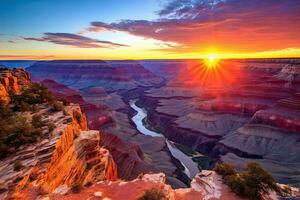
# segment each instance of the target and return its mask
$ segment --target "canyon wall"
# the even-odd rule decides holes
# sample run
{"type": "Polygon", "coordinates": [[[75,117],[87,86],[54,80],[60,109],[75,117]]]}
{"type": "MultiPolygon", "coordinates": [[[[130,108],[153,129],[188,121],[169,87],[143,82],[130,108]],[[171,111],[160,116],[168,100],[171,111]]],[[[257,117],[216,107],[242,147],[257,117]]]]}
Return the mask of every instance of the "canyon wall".
{"type": "Polygon", "coordinates": [[[170,140],[189,146],[193,149],[205,154],[211,158],[211,166],[220,161],[231,162],[241,169],[244,163],[254,161],[263,165],[280,182],[299,186],[300,182],[298,169],[300,165],[298,144],[300,135],[299,123],[300,109],[299,93],[300,89],[299,59],[247,59],[243,60],[236,60],[220,61],[218,72],[221,82],[207,85],[207,80],[215,76],[208,71],[205,77],[201,72],[205,71],[205,65],[195,63],[192,68],[190,62],[183,64],[174,76],[174,69],[170,72],[174,77],[163,87],[148,89],[140,98],[139,105],[148,108],[149,115],[148,120],[151,125],[160,130],[170,140]]]}
{"type": "Polygon", "coordinates": [[[29,74],[23,69],[18,69],[10,70],[7,68],[0,68],[0,100],[4,102],[4,103],[8,103],[10,99],[9,97],[9,93],[14,93],[18,94],[19,93],[24,89],[28,87],[31,83],[31,79],[29,74]]]}
{"type": "MultiPolygon", "coordinates": [[[[0,165],[0,199],[24,199],[22,195],[24,188],[31,187],[38,188],[37,192],[49,193],[62,186],[71,187],[76,184],[80,185],[89,184],[102,180],[116,180],[118,177],[117,167],[109,151],[100,145],[101,139],[99,131],[88,130],[86,118],[78,104],[72,104],[63,107],[63,109],[54,111],[49,104],[44,103],[35,105],[35,109],[32,111],[21,112],[17,113],[26,119],[31,120],[34,115],[39,115],[44,125],[41,126],[42,136],[36,142],[24,144],[13,153],[2,159],[0,165]]],[[[5,92],[12,94],[18,94],[31,85],[31,79],[27,72],[21,69],[9,70],[5,69],[0,77],[1,85],[5,88],[5,92]]]]}

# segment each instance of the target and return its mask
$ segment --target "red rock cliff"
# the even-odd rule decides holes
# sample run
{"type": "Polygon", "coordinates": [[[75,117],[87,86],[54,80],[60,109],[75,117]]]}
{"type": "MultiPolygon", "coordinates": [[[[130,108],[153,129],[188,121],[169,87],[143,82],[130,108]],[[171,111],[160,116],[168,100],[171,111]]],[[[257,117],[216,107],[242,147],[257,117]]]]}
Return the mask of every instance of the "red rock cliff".
{"type": "Polygon", "coordinates": [[[28,73],[23,69],[16,69],[12,70],[5,68],[1,68],[0,71],[0,100],[5,101],[3,102],[8,103],[10,99],[9,98],[9,92],[18,93],[23,89],[27,87],[31,84],[31,79],[28,73]]]}

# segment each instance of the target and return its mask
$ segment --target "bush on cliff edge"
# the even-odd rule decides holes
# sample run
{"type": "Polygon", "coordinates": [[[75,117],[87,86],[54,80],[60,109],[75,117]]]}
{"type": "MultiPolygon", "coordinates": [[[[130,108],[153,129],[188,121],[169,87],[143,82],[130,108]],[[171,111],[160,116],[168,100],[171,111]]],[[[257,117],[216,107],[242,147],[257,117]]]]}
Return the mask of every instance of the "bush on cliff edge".
{"type": "Polygon", "coordinates": [[[222,175],[225,182],[230,188],[233,192],[240,196],[255,200],[259,200],[271,190],[278,192],[280,192],[280,188],[278,187],[274,178],[265,170],[257,163],[253,162],[248,163],[242,171],[238,173],[233,166],[227,163],[223,163],[216,165],[215,170],[218,174],[222,175]]]}
{"type": "Polygon", "coordinates": [[[144,194],[140,197],[139,196],[138,200],[166,200],[168,199],[165,193],[162,189],[152,188],[151,189],[145,190],[144,194]]]}

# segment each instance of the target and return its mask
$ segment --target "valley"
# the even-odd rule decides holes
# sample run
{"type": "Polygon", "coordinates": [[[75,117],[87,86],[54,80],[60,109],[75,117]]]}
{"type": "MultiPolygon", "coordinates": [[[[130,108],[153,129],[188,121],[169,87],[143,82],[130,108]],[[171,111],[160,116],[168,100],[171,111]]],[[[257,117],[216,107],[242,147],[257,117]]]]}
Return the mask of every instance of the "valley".
{"type": "MultiPolygon", "coordinates": [[[[71,61],[63,61],[39,62],[28,68],[35,80],[46,79],[51,79],[71,89],[83,98],[89,123],[92,127],[103,131],[106,139],[108,148],[111,148],[113,155],[116,148],[110,147],[113,134],[124,145],[130,147],[135,154],[122,152],[124,155],[131,156],[134,164],[128,168],[128,163],[124,164],[122,157],[116,160],[120,169],[121,176],[131,179],[141,172],[154,171],[162,171],[167,174],[167,178],[174,187],[184,186],[183,182],[189,185],[184,168],[178,168],[170,151],[164,141],[163,137],[152,137],[153,130],[162,133],[169,140],[183,145],[206,156],[205,162],[201,161],[203,168],[212,168],[216,162],[227,161],[241,167],[245,161],[255,161],[260,163],[270,171],[279,182],[298,185],[299,181],[297,177],[299,162],[298,150],[299,126],[299,104],[297,99],[299,91],[299,61],[284,59],[270,60],[231,60],[222,62],[222,70],[223,76],[215,83],[197,81],[194,69],[203,70],[203,65],[196,60],[176,61],[141,61],[111,61],[71,63],[72,67],[62,67],[69,66],[71,61]],[[145,129],[140,118],[137,130],[132,120],[138,107],[144,108],[147,112],[147,123],[151,130],[145,129]],[[294,156],[282,163],[282,157],[287,153],[294,156]],[[137,98],[136,107],[132,108],[130,101],[137,98]],[[117,75],[116,71],[122,71],[122,75],[117,75]],[[141,128],[145,135],[139,133],[141,128]],[[281,121],[289,120],[288,124],[281,121]],[[52,64],[56,70],[51,70],[52,64]],[[132,74],[133,70],[139,73],[132,74]]],[[[135,117],[143,118],[137,114],[135,117]]]]}

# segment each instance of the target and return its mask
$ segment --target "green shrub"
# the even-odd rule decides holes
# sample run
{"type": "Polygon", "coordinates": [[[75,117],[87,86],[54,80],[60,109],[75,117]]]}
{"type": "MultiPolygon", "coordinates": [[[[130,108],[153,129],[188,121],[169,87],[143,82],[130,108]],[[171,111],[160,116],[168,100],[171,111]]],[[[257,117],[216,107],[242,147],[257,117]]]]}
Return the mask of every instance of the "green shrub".
{"type": "Polygon", "coordinates": [[[32,172],[31,174],[30,172],[29,179],[30,183],[31,182],[37,179],[38,175],[38,173],[36,172],[32,172]]]}
{"type": "Polygon", "coordinates": [[[54,112],[62,111],[63,110],[63,106],[60,102],[56,101],[52,102],[52,107],[51,111],[54,112]]]}
{"type": "Polygon", "coordinates": [[[278,192],[280,192],[280,188],[277,185],[273,177],[257,163],[252,162],[247,164],[245,168],[239,173],[236,172],[234,168],[230,164],[224,163],[217,165],[215,169],[217,173],[219,173],[224,178],[225,182],[231,189],[235,193],[240,196],[255,200],[259,200],[262,199],[262,196],[267,194],[271,190],[278,192]]]}
{"type": "Polygon", "coordinates": [[[139,196],[138,200],[166,200],[168,199],[165,193],[162,189],[152,188],[151,189],[145,190],[144,194],[140,197],[139,196]]]}
{"type": "Polygon", "coordinates": [[[237,173],[234,166],[228,163],[219,163],[221,164],[217,164],[214,169],[215,172],[216,170],[216,172],[224,177],[231,175],[233,175],[237,173]]]}
{"type": "MultiPolygon", "coordinates": [[[[28,120],[23,116],[22,112],[29,111],[35,112],[41,103],[51,105],[53,111],[59,111],[63,110],[62,104],[54,100],[53,95],[49,92],[47,88],[42,85],[34,83],[30,87],[26,89],[20,94],[10,93],[11,100],[9,104],[5,104],[4,102],[0,102],[0,159],[1,159],[12,153],[16,152],[20,146],[35,142],[39,139],[43,137],[42,127],[47,126],[42,120],[41,115],[33,115],[31,123],[28,123],[28,120]]],[[[49,132],[52,132],[55,127],[51,123],[48,127],[49,132]]]]}
{"type": "Polygon", "coordinates": [[[41,115],[33,115],[32,118],[32,126],[35,128],[40,128],[46,125],[43,123],[41,115]]]}
{"type": "Polygon", "coordinates": [[[20,94],[10,94],[12,104],[14,104],[14,110],[17,111],[22,111],[22,112],[31,110],[31,106],[29,105],[34,105],[48,102],[49,103],[53,101],[54,101],[54,99],[52,93],[48,91],[48,89],[42,85],[35,83],[25,90],[20,94]]]}
{"type": "Polygon", "coordinates": [[[66,106],[70,105],[70,103],[67,99],[63,98],[61,98],[58,100],[62,102],[64,106],[66,106]]]}
{"type": "Polygon", "coordinates": [[[21,162],[20,160],[16,160],[14,163],[14,167],[13,165],[14,171],[19,171],[24,167],[21,162]]]}
{"type": "Polygon", "coordinates": [[[52,131],[56,128],[55,124],[51,123],[49,124],[48,125],[48,132],[51,133],[52,133],[52,131]]]}
{"type": "MultiPolygon", "coordinates": [[[[9,116],[7,116],[4,118],[0,116],[0,158],[3,158],[9,154],[14,152],[22,145],[35,142],[40,138],[42,137],[42,129],[40,128],[36,128],[24,118],[24,117],[12,112],[9,116]]],[[[38,127],[37,123],[35,123],[39,121],[34,121],[34,125],[38,127]]]]}
{"type": "Polygon", "coordinates": [[[239,174],[234,174],[232,175],[227,176],[223,179],[225,179],[225,183],[229,186],[234,193],[240,196],[244,196],[245,192],[245,185],[242,179],[239,174]]]}
{"type": "Polygon", "coordinates": [[[0,142],[0,159],[6,157],[7,156],[9,152],[9,147],[8,149],[7,145],[5,145],[1,140],[0,142]]]}

